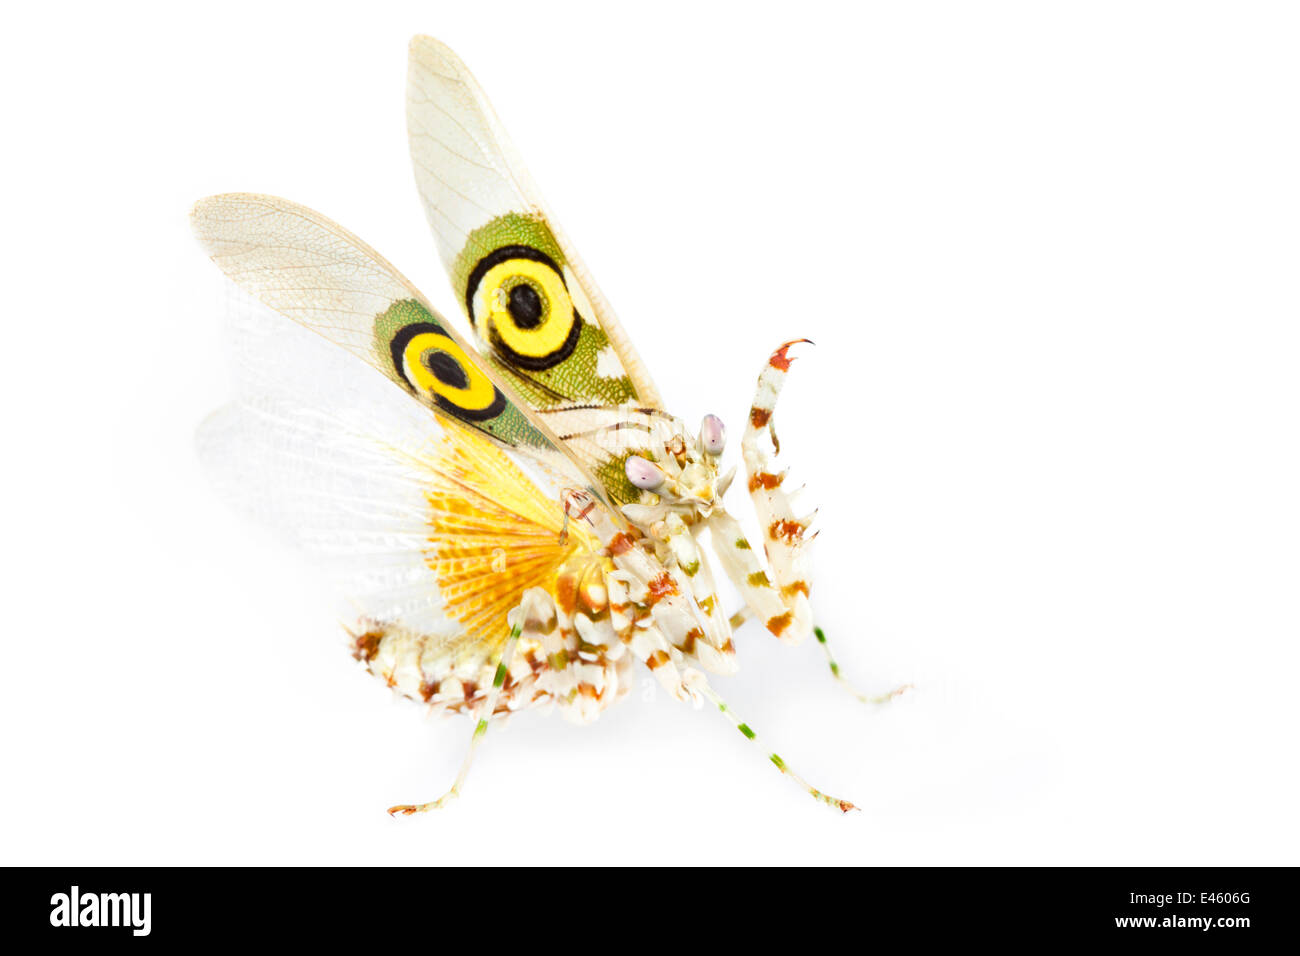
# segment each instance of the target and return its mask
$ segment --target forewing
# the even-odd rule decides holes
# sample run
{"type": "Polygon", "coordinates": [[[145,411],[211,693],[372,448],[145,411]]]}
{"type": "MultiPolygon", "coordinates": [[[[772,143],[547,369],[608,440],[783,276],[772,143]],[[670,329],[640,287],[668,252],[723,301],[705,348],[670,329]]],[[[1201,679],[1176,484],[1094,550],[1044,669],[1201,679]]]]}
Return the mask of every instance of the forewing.
{"type": "Polygon", "coordinates": [[[230,278],[275,310],[307,326],[378,369],[426,405],[505,444],[544,447],[553,443],[504,393],[480,359],[398,271],[355,236],[314,211],[279,198],[248,194],[227,194],[204,199],[195,206],[191,217],[194,233],[214,261],[230,278]]]}
{"type": "Polygon", "coordinates": [[[582,487],[598,487],[588,471],[515,397],[496,372],[429,305],[416,288],[375,251],[345,229],[313,210],[276,197],[248,194],[228,194],[207,198],[195,205],[191,218],[194,232],[215,263],[235,282],[267,305],[339,345],[377,369],[434,412],[507,446],[529,452],[582,487]]]}
{"type": "Polygon", "coordinates": [[[628,402],[657,407],[661,404],[653,382],[602,294],[545,207],[480,87],[458,57],[446,46],[429,37],[414,37],[410,47],[407,106],[408,128],[417,184],[440,254],[486,354],[526,402],[536,409],[576,404],[615,405],[628,402]]]}

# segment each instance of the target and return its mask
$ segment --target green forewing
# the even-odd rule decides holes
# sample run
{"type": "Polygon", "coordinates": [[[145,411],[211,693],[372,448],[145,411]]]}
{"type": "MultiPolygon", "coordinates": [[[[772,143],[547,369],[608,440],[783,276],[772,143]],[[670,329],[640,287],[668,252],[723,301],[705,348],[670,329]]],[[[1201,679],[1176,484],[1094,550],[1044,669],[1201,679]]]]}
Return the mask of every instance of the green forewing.
{"type": "Polygon", "coordinates": [[[657,408],[659,399],[653,383],[603,296],[542,204],[525,170],[476,82],[453,52],[431,37],[416,37],[411,44],[408,80],[408,127],[417,183],[439,251],[484,352],[492,364],[534,409],[550,409],[579,404],[615,405],[630,402],[657,408]]]}
{"type": "Polygon", "coordinates": [[[416,298],[396,301],[375,319],[373,347],[377,361],[392,378],[422,401],[508,445],[518,446],[549,447],[550,442],[513,402],[508,401],[500,389],[487,379],[479,366],[460,349],[440,318],[416,298]],[[483,400],[470,402],[461,396],[476,394],[475,385],[483,400]]]}

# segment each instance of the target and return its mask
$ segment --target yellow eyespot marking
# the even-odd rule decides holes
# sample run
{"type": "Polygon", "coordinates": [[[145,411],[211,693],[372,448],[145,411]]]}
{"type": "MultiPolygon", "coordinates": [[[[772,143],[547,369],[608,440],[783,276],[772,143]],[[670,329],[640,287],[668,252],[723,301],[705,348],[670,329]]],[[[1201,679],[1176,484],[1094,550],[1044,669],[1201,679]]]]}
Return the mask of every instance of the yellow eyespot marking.
{"type": "Polygon", "coordinates": [[[431,324],[415,324],[404,328],[393,342],[395,358],[400,355],[402,375],[416,392],[431,398],[439,405],[461,417],[478,420],[494,417],[505,408],[504,397],[455,341],[431,324]]]}
{"type": "Polygon", "coordinates": [[[466,305],[481,338],[488,342],[505,361],[517,367],[536,371],[551,368],[570,356],[577,344],[582,323],[560,268],[550,256],[530,246],[514,245],[496,249],[480,260],[469,277],[466,293],[466,305]]]}
{"type": "Polygon", "coordinates": [[[566,342],[575,321],[572,301],[559,274],[544,264],[528,260],[511,260],[497,265],[486,273],[476,295],[484,299],[485,307],[478,314],[483,317],[481,332],[488,339],[493,329],[513,352],[532,358],[545,358],[559,351],[566,342]]]}

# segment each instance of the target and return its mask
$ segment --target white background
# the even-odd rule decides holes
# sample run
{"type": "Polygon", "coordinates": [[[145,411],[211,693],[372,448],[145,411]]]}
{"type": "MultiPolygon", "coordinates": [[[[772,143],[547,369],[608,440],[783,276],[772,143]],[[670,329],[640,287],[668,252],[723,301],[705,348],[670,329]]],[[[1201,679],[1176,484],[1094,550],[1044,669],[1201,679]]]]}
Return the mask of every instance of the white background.
{"type": "Polygon", "coordinates": [[[53,864],[390,862],[1295,864],[1300,310],[1300,64],[1295,7],[1263,4],[583,4],[475,3],[44,5],[9,12],[0,45],[4,116],[4,578],[8,618],[0,677],[0,862],[53,864]],[[814,606],[848,673],[875,690],[912,680],[919,689],[883,710],[861,707],[831,684],[814,644],[786,649],[756,629],[740,633],[741,674],[714,684],[797,770],[864,809],[846,818],[811,802],[717,715],[637,693],[588,729],[530,714],[489,735],[461,802],[436,815],[392,821],[388,804],[434,798],[451,780],[469,734],[468,721],[428,722],[356,665],[301,565],[210,495],[192,452],[195,425],[230,394],[209,264],[189,237],[185,216],[195,198],[229,189],[277,193],[322,210],[373,243],[450,315],[459,315],[418,208],[404,137],[405,43],[418,31],[450,42],[475,72],[678,414],[718,413],[738,425],[767,351],[789,337],[810,336],[777,416],[789,463],[821,507],[814,606]]]}

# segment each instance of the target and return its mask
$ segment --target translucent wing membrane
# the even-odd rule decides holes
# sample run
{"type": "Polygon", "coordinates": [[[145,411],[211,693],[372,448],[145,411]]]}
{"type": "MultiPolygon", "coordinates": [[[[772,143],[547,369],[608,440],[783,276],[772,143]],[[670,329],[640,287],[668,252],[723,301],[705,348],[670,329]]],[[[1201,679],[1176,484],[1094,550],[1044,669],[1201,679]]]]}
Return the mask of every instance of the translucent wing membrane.
{"type": "Polygon", "coordinates": [[[240,400],[211,416],[199,431],[199,452],[206,470],[225,497],[311,555],[340,601],[339,613],[354,636],[401,634],[403,646],[418,650],[419,659],[411,662],[412,693],[450,673],[478,683],[500,654],[509,633],[506,617],[528,587],[553,588],[557,571],[573,555],[595,547],[582,528],[572,528],[563,545],[559,535],[563,517],[553,493],[540,487],[495,444],[464,428],[440,428],[428,414],[380,381],[359,373],[350,359],[282,320],[245,303],[236,330],[240,400]]]}
{"type": "Polygon", "coordinates": [[[488,360],[534,409],[579,403],[660,405],[659,394],[608,304],[569,243],[545,209],[533,184],[474,78],[451,50],[432,38],[418,36],[411,42],[407,102],[408,129],[418,188],[442,258],[488,360]]]}

